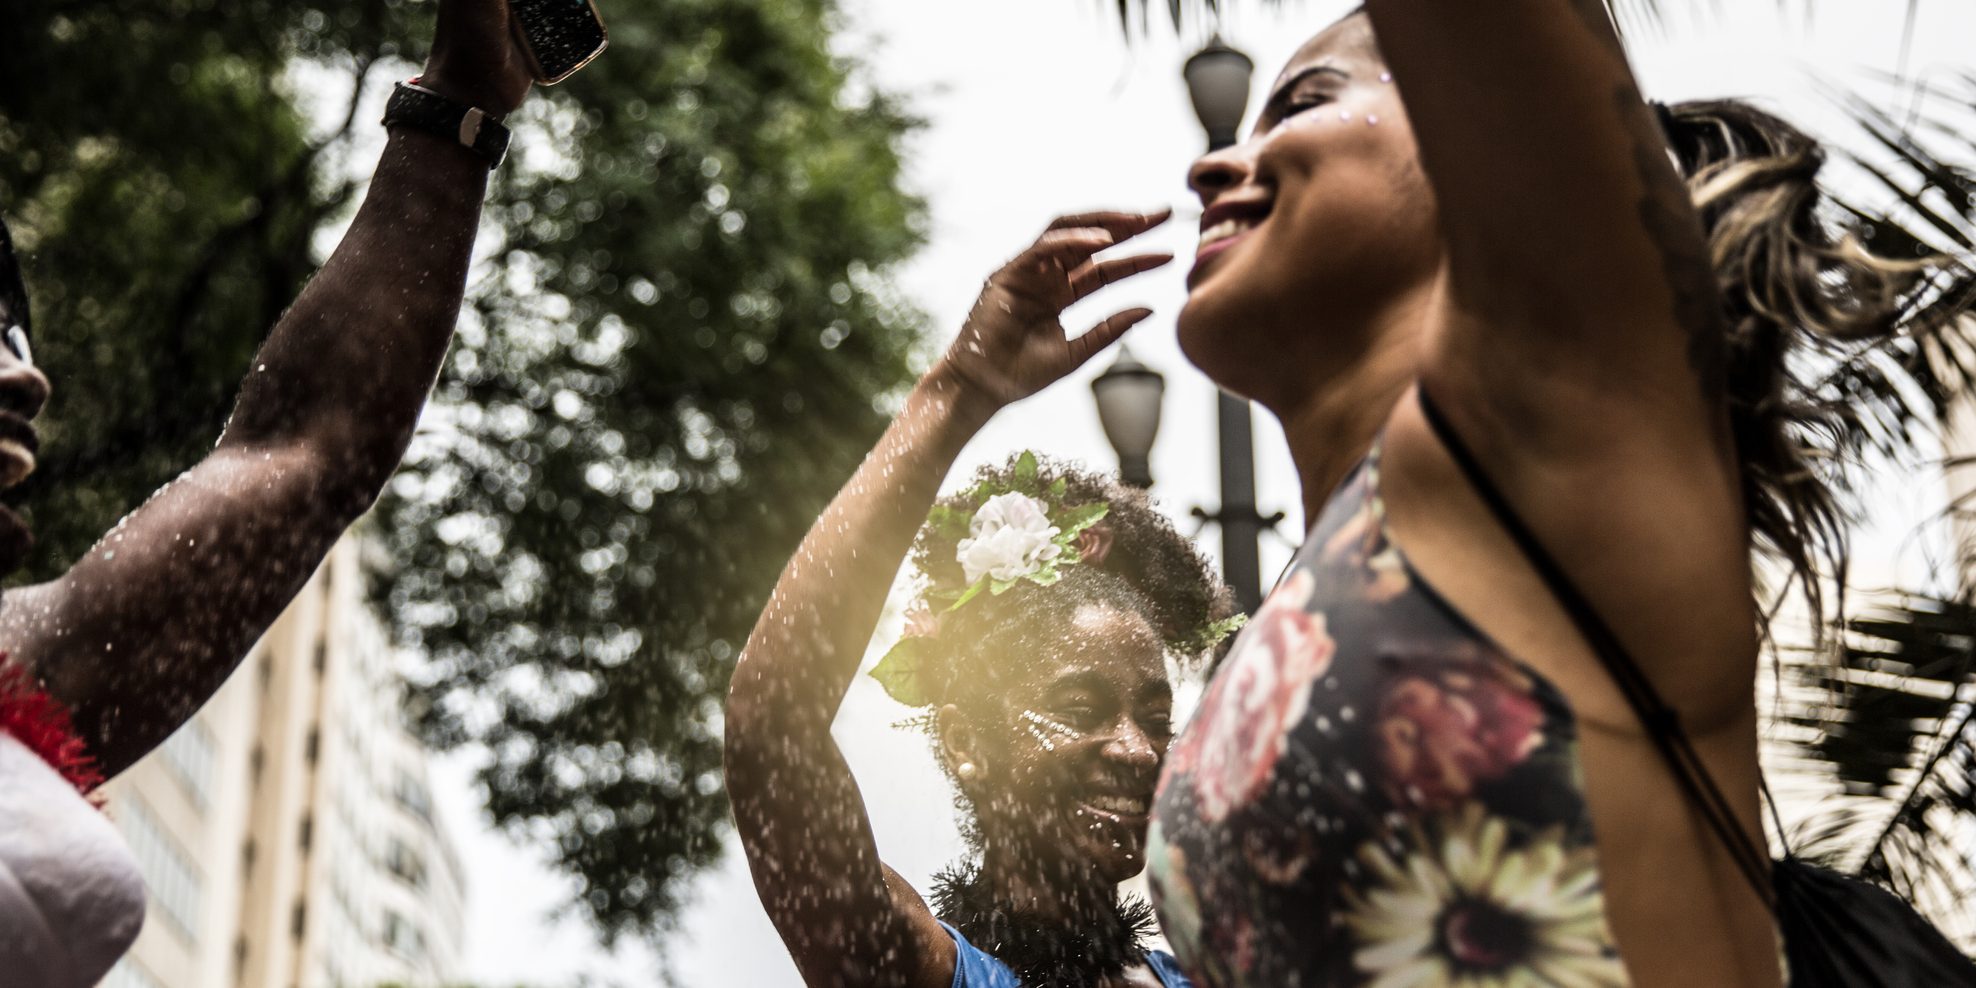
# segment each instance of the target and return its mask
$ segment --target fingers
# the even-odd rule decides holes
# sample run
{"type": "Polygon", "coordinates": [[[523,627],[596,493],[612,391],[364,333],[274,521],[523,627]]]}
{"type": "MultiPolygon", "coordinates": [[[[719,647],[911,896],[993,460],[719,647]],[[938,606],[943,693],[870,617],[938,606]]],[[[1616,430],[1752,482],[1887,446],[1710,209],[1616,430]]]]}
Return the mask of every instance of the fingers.
{"type": "Polygon", "coordinates": [[[1071,301],[1081,300],[1104,287],[1135,275],[1164,266],[1173,260],[1173,254],[1161,252],[1088,263],[1070,273],[1071,301]]]}
{"type": "Polygon", "coordinates": [[[1082,335],[1067,342],[1076,365],[1081,365],[1116,342],[1126,331],[1153,314],[1151,308],[1135,307],[1112,315],[1082,335]]]}
{"type": "Polygon", "coordinates": [[[1153,228],[1166,221],[1172,214],[1170,207],[1150,212],[1138,213],[1111,211],[1100,211],[1062,216],[1053,221],[1046,229],[1051,231],[1078,228],[1093,228],[1102,229],[1112,234],[1116,242],[1121,242],[1153,228]]]}

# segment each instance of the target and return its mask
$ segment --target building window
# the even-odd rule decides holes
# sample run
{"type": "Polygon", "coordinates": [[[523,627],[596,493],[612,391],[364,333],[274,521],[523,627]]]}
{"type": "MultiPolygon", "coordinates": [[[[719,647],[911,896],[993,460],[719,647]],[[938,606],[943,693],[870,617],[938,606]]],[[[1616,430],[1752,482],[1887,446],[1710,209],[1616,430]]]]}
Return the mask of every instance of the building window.
{"type": "Polygon", "coordinates": [[[298,843],[300,850],[306,853],[311,849],[313,834],[313,816],[304,816],[300,822],[298,843]]]}
{"type": "Polygon", "coordinates": [[[385,861],[386,868],[396,877],[415,887],[423,887],[425,880],[425,869],[421,857],[411,848],[397,837],[391,837],[387,846],[385,861]]]}
{"type": "Polygon", "coordinates": [[[298,899],[293,905],[291,915],[291,937],[299,942],[305,932],[307,915],[306,904],[298,899]]]}
{"type": "Polygon", "coordinates": [[[197,939],[203,879],[192,858],[159,823],[141,798],[133,791],[119,801],[115,810],[120,827],[138,863],[152,897],[176,933],[189,944],[197,939]]]}
{"type": "Polygon", "coordinates": [[[313,726],[306,737],[305,746],[305,760],[311,767],[318,762],[320,746],[320,730],[313,726]]]}
{"type": "Polygon", "coordinates": [[[167,739],[161,747],[162,755],[170,772],[195,807],[202,810],[206,807],[215,756],[215,747],[212,733],[201,718],[195,717],[167,739]]]}
{"type": "Polygon", "coordinates": [[[401,769],[397,774],[394,795],[399,805],[422,820],[431,821],[431,797],[423,784],[409,772],[401,769]]]}
{"type": "Polygon", "coordinates": [[[414,960],[424,958],[425,945],[423,935],[415,925],[395,912],[387,909],[384,914],[383,934],[386,947],[402,956],[414,960]]]}

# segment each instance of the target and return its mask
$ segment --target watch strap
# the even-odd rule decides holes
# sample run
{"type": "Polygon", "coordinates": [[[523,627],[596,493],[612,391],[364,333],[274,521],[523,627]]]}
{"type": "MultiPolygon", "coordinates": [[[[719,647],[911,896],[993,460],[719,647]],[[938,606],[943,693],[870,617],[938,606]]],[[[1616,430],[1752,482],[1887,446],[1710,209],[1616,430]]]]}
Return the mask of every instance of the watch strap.
{"type": "Polygon", "coordinates": [[[451,140],[480,154],[492,168],[503,160],[510,140],[510,132],[498,118],[479,108],[447,98],[412,81],[397,84],[387,104],[383,122],[386,127],[409,127],[451,140]]]}

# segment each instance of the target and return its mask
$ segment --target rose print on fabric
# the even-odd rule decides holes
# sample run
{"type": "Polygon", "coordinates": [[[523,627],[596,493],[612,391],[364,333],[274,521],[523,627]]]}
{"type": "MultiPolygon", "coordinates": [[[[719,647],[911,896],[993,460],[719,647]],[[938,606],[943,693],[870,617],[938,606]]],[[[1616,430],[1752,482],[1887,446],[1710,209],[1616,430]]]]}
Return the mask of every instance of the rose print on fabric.
{"type": "Polygon", "coordinates": [[[1327,501],[1289,573],[1230,653],[1168,757],[1156,807],[1158,841],[1149,847],[1149,869],[1167,933],[1201,988],[1500,988],[1625,985],[1625,973],[1607,924],[1571,709],[1558,689],[1485,638],[1412,570],[1385,524],[1373,456],[1327,501]]]}
{"type": "Polygon", "coordinates": [[[1518,683],[1491,667],[1478,664],[1404,675],[1392,682],[1381,701],[1375,731],[1383,784],[1393,800],[1428,810],[1445,810],[1469,798],[1478,783],[1499,779],[1542,744],[1543,711],[1531,695],[1528,682],[1518,683]]]}
{"type": "Polygon", "coordinates": [[[1489,985],[1623,986],[1627,979],[1607,932],[1595,856],[1591,846],[1567,847],[1558,829],[1545,830],[1512,849],[1509,825],[1472,802],[1433,825],[1412,828],[1397,853],[1370,841],[1357,856],[1373,881],[1368,889],[1348,891],[1345,921],[1357,940],[1353,963],[1372,979],[1368,988],[1450,988],[1489,985]]]}
{"type": "Polygon", "coordinates": [[[1322,543],[1323,558],[1350,566],[1359,578],[1362,588],[1360,592],[1366,603],[1379,604],[1393,600],[1406,591],[1411,584],[1404,558],[1386,535],[1383,506],[1377,498],[1366,498],[1355,513],[1322,543]]]}
{"type": "Polygon", "coordinates": [[[1305,611],[1316,583],[1310,573],[1298,568],[1277,588],[1242,635],[1203,702],[1198,751],[1194,753],[1195,791],[1204,819],[1216,823],[1255,797],[1273,776],[1275,765],[1286,745],[1288,732],[1305,713],[1311,684],[1329,669],[1336,649],[1323,615],[1305,611]]]}

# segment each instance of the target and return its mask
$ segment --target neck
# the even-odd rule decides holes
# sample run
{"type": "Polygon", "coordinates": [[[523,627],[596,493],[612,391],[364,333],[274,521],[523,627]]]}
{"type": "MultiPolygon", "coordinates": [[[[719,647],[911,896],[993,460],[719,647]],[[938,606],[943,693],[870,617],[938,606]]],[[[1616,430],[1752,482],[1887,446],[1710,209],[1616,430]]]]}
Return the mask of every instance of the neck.
{"type": "Polygon", "coordinates": [[[1358,339],[1371,341],[1344,366],[1319,384],[1265,404],[1280,422],[1300,479],[1305,527],[1313,525],[1330,495],[1365,454],[1419,372],[1423,325],[1428,322],[1434,292],[1431,284],[1398,299],[1379,313],[1365,319],[1358,339]]]}
{"type": "Polygon", "coordinates": [[[1017,911],[1037,919],[1070,923],[1082,923],[1116,909],[1116,887],[1084,862],[1066,861],[1059,856],[1042,854],[1009,843],[989,842],[983,850],[980,874],[997,899],[1017,911]]]}

